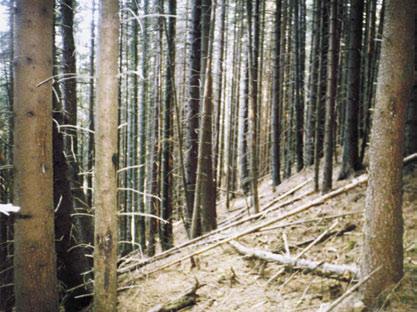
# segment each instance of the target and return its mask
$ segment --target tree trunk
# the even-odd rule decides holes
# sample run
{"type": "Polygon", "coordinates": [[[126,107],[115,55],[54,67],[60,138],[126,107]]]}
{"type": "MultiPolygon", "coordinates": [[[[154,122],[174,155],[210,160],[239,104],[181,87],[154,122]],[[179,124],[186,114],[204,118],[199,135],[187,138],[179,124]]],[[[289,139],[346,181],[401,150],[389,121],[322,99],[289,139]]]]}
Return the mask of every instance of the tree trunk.
{"type": "Polygon", "coordinates": [[[118,1],[104,0],[100,4],[99,38],[97,60],[97,89],[95,147],[96,154],[95,165],[95,236],[94,269],[95,276],[94,287],[94,310],[98,312],[116,311],[117,303],[117,246],[118,242],[117,213],[117,175],[118,157],[117,152],[118,130],[118,75],[119,11],[118,1]]]}
{"type": "Polygon", "coordinates": [[[202,34],[201,27],[201,0],[192,0],[192,9],[191,40],[190,63],[189,90],[189,98],[184,108],[186,121],[185,158],[186,177],[187,187],[185,191],[186,195],[185,223],[188,230],[190,227],[193,213],[194,197],[196,178],[197,165],[198,143],[199,114],[200,110],[200,89],[201,67],[201,38],[202,34]]]}
{"type": "Polygon", "coordinates": [[[349,42],[348,67],[348,82],[347,99],[345,115],[343,149],[343,157],[341,170],[339,174],[339,179],[344,179],[348,177],[354,172],[360,169],[360,163],[358,151],[359,137],[358,128],[359,112],[360,90],[361,55],[362,45],[362,37],[364,0],[352,0],[351,13],[351,19],[349,42]]]}
{"type": "MultiPolygon", "coordinates": [[[[90,130],[95,131],[94,118],[94,99],[95,101],[94,92],[95,92],[94,85],[95,65],[94,67],[95,53],[95,20],[96,0],[92,0],[92,5],[91,14],[90,37],[89,74],[90,75],[89,84],[89,95],[88,99],[89,105],[89,114],[90,130]]],[[[88,207],[92,208],[93,200],[93,176],[94,154],[94,133],[90,132],[89,134],[88,149],[88,171],[89,173],[87,177],[87,201],[88,207]]]]}
{"type": "MultiPolygon", "coordinates": [[[[173,132],[172,122],[174,93],[175,55],[175,37],[176,31],[174,18],[168,18],[168,24],[167,43],[168,55],[166,62],[167,69],[166,73],[164,106],[163,111],[163,127],[162,154],[161,173],[162,177],[161,190],[161,217],[169,222],[168,224],[160,224],[160,236],[161,246],[163,250],[167,250],[173,246],[172,220],[173,202],[172,186],[173,176],[173,163],[172,152],[173,148],[172,144],[173,132]]],[[[169,0],[169,15],[176,15],[176,0],[169,0]]]]}
{"type": "Polygon", "coordinates": [[[331,190],[332,186],[333,166],[334,135],[335,117],[335,109],[337,90],[337,82],[339,51],[339,39],[338,14],[338,4],[337,0],[332,0],[330,6],[329,44],[328,52],[327,73],[328,74],[327,85],[325,126],[324,141],[324,162],[323,171],[322,192],[326,193],[331,190]]]}
{"type": "MultiPolygon", "coordinates": [[[[414,76],[411,99],[408,105],[407,114],[405,133],[405,154],[406,156],[417,152],[417,25],[416,30],[414,36],[414,46],[415,50],[414,63],[414,76]]],[[[417,22],[417,16],[416,18],[416,24],[417,22]]]]}
{"type": "Polygon", "coordinates": [[[305,165],[310,166],[314,163],[314,158],[315,118],[315,110],[317,99],[317,89],[320,59],[319,57],[320,37],[319,33],[320,25],[320,13],[321,0],[315,0],[313,6],[313,16],[312,37],[310,61],[309,93],[309,97],[306,116],[306,126],[304,151],[305,165]]]}
{"type": "Polygon", "coordinates": [[[295,53],[294,57],[295,81],[295,85],[294,89],[295,93],[294,101],[295,117],[295,146],[296,164],[297,172],[302,170],[304,165],[303,156],[303,131],[304,123],[303,125],[304,113],[304,101],[302,97],[304,93],[302,90],[304,88],[303,83],[302,63],[301,54],[301,42],[300,19],[300,0],[293,0],[294,4],[294,17],[295,53]]]}
{"type": "Polygon", "coordinates": [[[258,73],[259,67],[259,58],[258,60],[260,43],[260,0],[256,0],[254,11],[252,5],[252,0],[247,0],[246,5],[248,22],[249,44],[249,76],[250,80],[249,89],[249,98],[250,108],[249,112],[250,128],[250,163],[251,181],[252,201],[255,212],[259,212],[258,177],[257,129],[257,122],[258,118],[257,114],[258,108],[258,81],[259,77],[258,73]]]}
{"type": "Polygon", "coordinates": [[[53,2],[46,0],[26,1],[22,0],[16,2],[15,20],[16,24],[15,53],[15,79],[14,96],[15,136],[14,155],[15,177],[15,204],[21,207],[21,211],[15,222],[15,235],[14,254],[16,311],[58,311],[58,306],[54,228],[52,141],[52,81],[47,81],[38,85],[52,76],[53,11],[53,2]]]}
{"type": "Polygon", "coordinates": [[[403,277],[403,229],[402,204],[402,166],[404,131],[406,108],[409,100],[413,82],[414,68],[409,65],[414,63],[414,45],[410,45],[410,37],[414,36],[416,8],[414,0],[386,0],[385,5],[385,19],[376,100],[369,155],[369,179],[366,200],[362,268],[361,275],[366,276],[375,270],[381,267],[379,271],[375,272],[363,287],[363,293],[366,304],[372,305],[377,297],[384,289],[397,283],[403,277]]]}
{"type": "MultiPolygon", "coordinates": [[[[138,191],[145,193],[146,158],[147,154],[146,141],[146,135],[147,123],[150,122],[147,118],[147,112],[150,108],[148,99],[149,85],[148,81],[149,79],[149,58],[150,54],[149,47],[149,19],[145,18],[143,22],[142,45],[142,62],[141,67],[142,81],[140,91],[139,114],[140,118],[139,125],[139,161],[138,165],[140,165],[138,179],[138,191]]],[[[143,252],[146,248],[146,227],[145,218],[142,216],[138,216],[136,220],[136,227],[135,240],[138,240],[143,252]]],[[[145,204],[146,200],[144,194],[139,194],[138,199],[139,213],[145,213],[145,204]]],[[[145,0],[143,3],[143,9],[145,14],[149,14],[149,0],[145,0]]]]}
{"type": "Polygon", "coordinates": [[[238,142],[239,156],[240,182],[240,186],[244,194],[248,194],[250,189],[250,181],[248,163],[249,149],[248,142],[248,122],[249,100],[249,66],[247,58],[247,52],[243,57],[244,59],[243,63],[244,65],[242,71],[241,77],[243,76],[245,78],[240,80],[241,86],[240,88],[241,96],[239,108],[239,133],[238,142]]]}
{"type": "Polygon", "coordinates": [[[323,131],[322,125],[323,121],[323,112],[326,86],[325,81],[327,77],[327,61],[328,45],[327,41],[328,27],[328,3],[325,1],[321,1],[320,14],[320,46],[320,59],[317,89],[317,100],[315,110],[315,128],[314,151],[314,167],[315,177],[314,181],[316,191],[319,191],[319,176],[320,160],[322,153],[323,131]]]}
{"type": "Polygon", "coordinates": [[[281,12],[282,0],[276,0],[275,23],[275,35],[274,58],[273,80],[272,91],[272,119],[271,124],[272,130],[271,139],[272,143],[271,150],[271,158],[272,180],[273,186],[279,185],[281,181],[280,176],[280,145],[281,127],[280,104],[281,67],[280,65],[281,61],[281,12]]]}

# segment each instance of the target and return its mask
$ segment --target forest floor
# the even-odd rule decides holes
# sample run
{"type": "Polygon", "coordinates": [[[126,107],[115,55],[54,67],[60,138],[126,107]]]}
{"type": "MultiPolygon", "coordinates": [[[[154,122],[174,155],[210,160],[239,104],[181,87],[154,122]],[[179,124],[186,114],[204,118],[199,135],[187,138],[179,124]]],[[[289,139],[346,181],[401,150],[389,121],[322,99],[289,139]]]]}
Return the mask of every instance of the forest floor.
{"type": "MultiPolygon", "coordinates": [[[[225,243],[202,254],[190,257],[188,255],[242,231],[292,210],[321,196],[313,192],[312,169],[308,168],[286,180],[273,191],[267,176],[260,183],[260,204],[264,207],[298,185],[306,184],[271,207],[282,206],[283,202],[298,198],[299,200],[266,214],[263,218],[239,225],[180,249],[176,252],[120,275],[120,286],[125,289],[119,292],[119,311],[149,311],[158,304],[165,304],[179,297],[194,286],[196,278],[201,286],[197,291],[198,296],[196,304],[181,311],[279,311],[287,312],[304,311],[317,311],[327,303],[332,303],[354,285],[354,281],[342,281],[336,278],[319,276],[305,271],[285,269],[281,265],[242,256],[229,244],[225,243]],[[182,258],[182,261],[164,268],[161,267],[182,258]],[[269,279],[281,271],[274,280],[269,279]]],[[[302,256],[303,259],[328,262],[336,264],[359,264],[361,249],[363,214],[365,200],[366,182],[361,185],[300,213],[276,223],[276,225],[301,221],[306,222],[274,229],[274,225],[236,239],[241,243],[247,246],[275,252],[285,252],[285,244],[294,257],[308,245],[308,240],[313,240],[326,231],[336,231],[348,228],[352,230],[340,235],[333,235],[323,242],[317,243],[302,256]]],[[[404,245],[405,249],[405,276],[396,287],[383,298],[384,305],[380,311],[389,311],[402,312],[417,311],[417,168],[404,175],[404,202],[403,206],[405,225],[404,245]]],[[[224,201],[218,202],[218,213],[219,227],[254,213],[252,209],[247,209],[247,199],[240,197],[234,200],[231,211],[226,211],[224,201]]],[[[175,225],[176,246],[187,240],[181,222],[175,225]]],[[[123,262],[120,269],[143,262],[144,258],[136,253],[123,262]]],[[[334,189],[342,187],[352,181],[335,181],[334,189]]],[[[362,311],[359,305],[355,308],[342,311],[362,311]]]]}

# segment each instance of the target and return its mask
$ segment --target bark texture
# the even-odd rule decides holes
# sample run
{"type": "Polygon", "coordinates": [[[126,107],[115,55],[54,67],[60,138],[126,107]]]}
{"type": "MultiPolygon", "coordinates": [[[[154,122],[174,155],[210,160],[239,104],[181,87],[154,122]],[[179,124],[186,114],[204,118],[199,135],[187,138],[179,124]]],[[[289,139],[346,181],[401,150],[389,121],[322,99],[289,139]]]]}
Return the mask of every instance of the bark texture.
{"type": "Polygon", "coordinates": [[[359,113],[360,89],[361,56],[362,40],[362,25],[364,5],[364,0],[352,0],[351,17],[351,21],[349,43],[348,66],[348,79],[347,102],[345,114],[344,133],[343,156],[343,160],[339,179],[345,179],[352,173],[360,168],[358,149],[359,139],[358,127],[359,113]]]}
{"type": "Polygon", "coordinates": [[[96,116],[95,123],[96,127],[95,148],[96,157],[95,162],[95,192],[94,196],[95,208],[95,237],[94,270],[95,277],[94,288],[94,310],[98,312],[116,311],[117,301],[117,244],[118,240],[117,217],[117,168],[118,160],[117,149],[118,143],[117,128],[118,116],[117,112],[118,104],[118,63],[119,21],[119,8],[118,1],[112,0],[105,0],[100,3],[100,15],[98,35],[97,71],[96,116]]]}
{"type": "Polygon", "coordinates": [[[52,76],[53,1],[49,0],[37,0],[31,1],[21,0],[16,2],[15,22],[16,26],[14,70],[15,76],[14,94],[15,138],[14,154],[15,176],[15,204],[21,207],[21,212],[15,223],[15,233],[14,255],[16,311],[58,311],[54,225],[52,146],[52,89],[50,81],[40,83],[52,76]]]}
{"type": "Polygon", "coordinates": [[[402,193],[401,186],[405,114],[413,81],[413,71],[414,47],[408,42],[414,33],[415,5],[415,0],[386,0],[385,5],[385,21],[378,81],[376,100],[369,155],[369,179],[367,192],[364,231],[365,236],[363,248],[362,276],[366,276],[381,266],[380,270],[374,274],[363,287],[364,298],[367,304],[373,304],[376,298],[383,290],[399,281],[403,274],[403,236],[402,193]]]}

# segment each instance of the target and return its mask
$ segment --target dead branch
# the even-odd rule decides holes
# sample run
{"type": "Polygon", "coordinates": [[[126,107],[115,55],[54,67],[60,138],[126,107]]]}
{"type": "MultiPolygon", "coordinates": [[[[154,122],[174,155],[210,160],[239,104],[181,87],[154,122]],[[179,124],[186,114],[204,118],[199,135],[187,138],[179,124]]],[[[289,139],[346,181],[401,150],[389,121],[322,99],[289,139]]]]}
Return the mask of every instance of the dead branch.
{"type": "Polygon", "coordinates": [[[306,270],[310,272],[317,272],[317,274],[322,276],[335,275],[350,278],[348,279],[354,278],[358,275],[359,271],[356,266],[343,264],[341,265],[304,259],[300,259],[289,255],[282,255],[273,253],[265,250],[247,247],[235,241],[230,241],[229,244],[237,251],[244,256],[258,258],[266,261],[279,263],[291,268],[306,270]]]}
{"type": "MultiPolygon", "coordinates": [[[[118,274],[121,274],[129,272],[144,266],[157,260],[162,259],[171,255],[177,252],[182,249],[202,240],[226,230],[256,219],[263,217],[268,213],[291,204],[307,196],[313,192],[311,191],[306,194],[304,193],[300,195],[278,205],[273,207],[268,204],[269,209],[264,209],[260,212],[240,220],[237,220],[229,224],[205,234],[196,238],[192,239],[170,249],[156,255],[150,258],[137,260],[133,263],[129,265],[129,260],[125,261],[118,269],[118,274]]],[[[301,188],[299,186],[304,186],[308,180],[302,184],[292,189],[292,193],[301,188]]],[[[284,195],[281,196],[281,199],[285,198],[284,195]]],[[[127,255],[124,259],[128,259],[127,255]]],[[[290,195],[290,192],[285,193],[290,195]]]]}
{"type": "MultiPolygon", "coordinates": [[[[142,276],[151,274],[181,262],[188,259],[193,256],[202,254],[217,247],[236,239],[255,232],[261,229],[283,220],[292,216],[294,216],[306,211],[314,207],[321,205],[330,199],[346,192],[364,183],[366,183],[368,178],[367,175],[361,175],[350,183],[334,191],[328,193],[319,197],[308,203],[304,204],[297,208],[296,208],[274,218],[272,218],[261,223],[248,228],[238,233],[206,247],[191,253],[173,261],[163,265],[149,272],[143,274],[142,276]]],[[[125,268],[123,272],[129,271],[129,268],[125,268]]],[[[138,267],[137,263],[134,268],[138,267]]],[[[140,276],[136,277],[139,278],[140,276]]]]}
{"type": "Polygon", "coordinates": [[[301,184],[296,186],[283,194],[279,196],[275,199],[266,205],[262,210],[265,210],[271,207],[275,204],[302,188],[310,182],[313,180],[311,179],[309,179],[307,180],[301,184]]]}
{"type": "MultiPolygon", "coordinates": [[[[320,239],[317,243],[317,244],[325,242],[327,240],[333,236],[339,237],[344,235],[346,233],[354,231],[356,229],[356,225],[354,224],[347,224],[344,228],[338,231],[331,231],[327,233],[322,237],[320,239]]],[[[309,245],[312,241],[313,243],[314,239],[310,239],[296,244],[294,246],[290,246],[290,248],[293,247],[303,247],[309,245]]]]}
{"type": "Polygon", "coordinates": [[[176,299],[167,303],[163,305],[161,304],[157,305],[149,310],[148,312],[175,312],[185,308],[196,304],[197,298],[198,296],[196,292],[200,288],[205,285],[200,285],[197,279],[193,287],[188,291],[187,292],[176,299]]]}

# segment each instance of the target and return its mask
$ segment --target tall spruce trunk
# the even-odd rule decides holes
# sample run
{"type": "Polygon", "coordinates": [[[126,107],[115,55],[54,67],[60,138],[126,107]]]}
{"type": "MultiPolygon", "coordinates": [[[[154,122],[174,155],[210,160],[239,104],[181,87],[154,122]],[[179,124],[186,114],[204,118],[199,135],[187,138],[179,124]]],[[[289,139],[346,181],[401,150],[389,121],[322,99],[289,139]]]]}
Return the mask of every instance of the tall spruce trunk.
{"type": "MultiPolygon", "coordinates": [[[[172,144],[173,140],[173,127],[172,122],[175,88],[174,82],[175,66],[175,37],[176,31],[174,18],[168,18],[168,27],[167,40],[168,56],[166,59],[166,66],[167,68],[165,82],[165,94],[163,112],[163,127],[161,174],[161,217],[169,222],[168,224],[160,224],[160,236],[161,246],[163,250],[170,249],[173,245],[172,221],[173,203],[172,183],[173,179],[173,161],[172,154],[173,148],[172,144]]],[[[169,15],[176,15],[176,0],[169,0],[169,15]]]]}
{"type": "Polygon", "coordinates": [[[185,136],[185,156],[186,182],[187,183],[185,192],[186,196],[185,223],[187,229],[190,229],[193,210],[195,186],[196,180],[198,145],[199,111],[200,113],[200,91],[201,65],[201,38],[202,34],[201,27],[201,0],[191,0],[192,10],[192,20],[190,34],[191,48],[189,57],[190,57],[189,93],[189,98],[184,108],[186,121],[185,136]]]}
{"type": "Polygon", "coordinates": [[[281,127],[280,104],[281,67],[280,65],[281,61],[281,12],[282,0],[276,0],[275,19],[275,35],[274,58],[273,78],[272,93],[272,106],[271,110],[272,114],[271,129],[272,127],[271,142],[271,158],[272,180],[273,186],[276,186],[281,183],[280,172],[281,167],[280,164],[280,146],[281,127]]]}
{"type": "Polygon", "coordinates": [[[15,222],[14,266],[15,272],[14,284],[16,304],[16,311],[20,312],[31,311],[58,311],[58,306],[54,225],[53,181],[52,144],[52,83],[49,79],[52,75],[53,53],[53,2],[49,0],[42,0],[30,1],[16,1],[15,21],[16,33],[14,45],[15,62],[14,67],[14,117],[15,127],[14,131],[15,204],[21,208],[20,213],[15,222]]]}
{"type": "Polygon", "coordinates": [[[369,179],[366,200],[363,253],[361,271],[362,277],[374,273],[363,286],[364,302],[369,305],[375,304],[377,296],[384,290],[396,284],[403,277],[403,228],[402,205],[402,160],[404,148],[404,130],[407,104],[409,100],[413,83],[414,67],[409,65],[414,63],[414,45],[410,45],[410,37],[414,36],[415,24],[416,4],[414,0],[385,0],[385,18],[376,99],[369,151],[369,179]]]}
{"type": "MultiPolygon", "coordinates": [[[[149,58],[150,54],[149,45],[149,19],[145,18],[143,23],[142,46],[142,58],[141,69],[142,79],[140,88],[139,111],[140,120],[139,121],[139,130],[138,134],[139,138],[139,165],[140,165],[138,177],[138,190],[143,193],[138,195],[138,212],[143,214],[145,211],[145,205],[146,199],[144,193],[145,193],[146,163],[147,150],[146,145],[147,139],[146,132],[148,120],[147,120],[149,105],[148,95],[149,89],[149,58]]],[[[135,220],[136,226],[135,240],[138,241],[143,252],[146,248],[146,224],[144,216],[139,215],[135,220]]],[[[149,15],[149,0],[144,0],[143,5],[144,13],[149,15]]]]}
{"type": "Polygon", "coordinates": [[[249,89],[249,99],[250,107],[249,111],[250,147],[250,167],[252,199],[252,202],[255,212],[259,212],[258,177],[258,157],[257,134],[257,128],[258,96],[259,62],[260,32],[260,0],[255,0],[255,7],[252,6],[252,0],[247,0],[246,4],[248,24],[249,42],[249,76],[250,80],[249,89]]]}
{"type": "Polygon", "coordinates": [[[322,192],[326,193],[331,190],[332,186],[333,167],[335,120],[335,109],[337,90],[337,80],[339,60],[339,37],[340,39],[338,23],[338,0],[332,0],[330,6],[329,44],[328,52],[327,73],[328,76],[327,80],[326,103],[325,125],[324,140],[324,162],[323,171],[322,192]]]}
{"type": "Polygon", "coordinates": [[[364,2],[363,0],[352,0],[351,13],[351,19],[349,42],[348,67],[348,82],[347,99],[345,115],[344,129],[343,152],[342,163],[341,170],[339,174],[339,179],[344,179],[348,177],[354,172],[360,169],[360,161],[358,152],[359,136],[358,128],[360,100],[360,88],[361,82],[360,80],[361,66],[362,35],[364,2]]]}
{"type": "Polygon", "coordinates": [[[317,99],[317,88],[319,68],[319,55],[320,37],[319,33],[320,25],[320,13],[321,0],[314,0],[313,6],[312,37],[310,61],[309,80],[309,88],[306,117],[304,151],[305,165],[310,166],[314,163],[314,153],[315,123],[315,110],[317,99]]]}
{"type": "Polygon", "coordinates": [[[304,112],[303,87],[303,74],[302,69],[303,67],[301,62],[305,61],[301,57],[302,55],[301,50],[302,42],[301,44],[300,11],[300,0],[293,0],[294,10],[294,24],[295,46],[294,44],[295,52],[294,60],[295,78],[295,83],[294,90],[295,94],[294,98],[295,120],[295,145],[296,167],[297,171],[301,171],[304,165],[303,154],[303,144],[304,112]]]}
{"type": "Polygon", "coordinates": [[[118,157],[117,153],[118,141],[118,83],[119,23],[119,8],[118,1],[110,0],[105,0],[100,3],[99,37],[98,42],[97,65],[96,117],[95,148],[96,155],[95,160],[95,192],[94,196],[95,210],[95,238],[94,261],[94,309],[96,312],[117,311],[117,275],[118,229],[117,215],[118,211],[117,200],[117,177],[118,157]]]}

